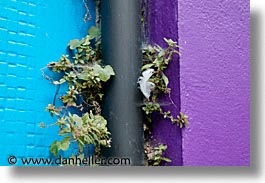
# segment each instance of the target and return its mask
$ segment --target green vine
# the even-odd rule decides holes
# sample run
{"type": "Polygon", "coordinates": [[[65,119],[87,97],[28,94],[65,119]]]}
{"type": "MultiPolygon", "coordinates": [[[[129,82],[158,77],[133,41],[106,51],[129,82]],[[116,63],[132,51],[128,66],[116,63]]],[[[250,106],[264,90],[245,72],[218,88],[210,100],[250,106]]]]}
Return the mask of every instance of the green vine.
{"type": "Polygon", "coordinates": [[[144,99],[142,109],[145,114],[144,133],[145,131],[145,143],[146,165],[160,165],[161,161],[170,162],[171,160],[163,156],[163,155],[167,148],[166,144],[154,144],[151,131],[152,125],[152,119],[151,115],[154,113],[158,113],[166,119],[170,120],[172,124],[175,124],[181,128],[188,125],[188,117],[181,112],[178,116],[174,117],[171,113],[171,111],[164,111],[158,101],[159,96],[162,94],[166,94],[169,96],[171,103],[175,106],[170,94],[171,90],[168,86],[169,80],[164,71],[168,68],[169,63],[173,60],[174,53],[180,55],[179,50],[178,52],[179,47],[176,42],[175,42],[170,39],[163,38],[168,46],[165,50],[158,45],[153,46],[149,45],[142,48],[143,57],[142,76],[139,77],[139,82],[140,89],[144,96],[144,99]]]}
{"type": "MultiPolygon", "coordinates": [[[[102,62],[101,51],[100,46],[101,42],[99,29],[95,27],[91,27],[88,32],[89,34],[81,40],[73,40],[68,44],[69,50],[75,56],[71,57],[64,54],[57,62],[50,62],[46,67],[42,69],[43,75],[46,79],[50,80],[53,85],[56,85],[59,91],[60,86],[67,86],[67,90],[64,95],[58,97],[60,98],[62,105],[58,107],[55,103],[58,92],[55,95],[55,99],[53,104],[48,104],[46,110],[50,112],[51,116],[56,116],[57,120],[53,125],[59,126],[59,130],[58,134],[64,138],[60,141],[55,140],[50,147],[50,152],[57,156],[60,150],[64,151],[68,150],[71,143],[78,143],[78,155],[82,154],[85,146],[93,144],[96,150],[96,155],[100,155],[100,146],[110,147],[111,140],[109,136],[110,134],[107,128],[107,122],[101,114],[101,104],[104,96],[103,89],[105,83],[115,74],[111,66],[104,66],[102,62]],[[49,69],[55,73],[59,79],[55,80],[52,79],[44,73],[43,69],[49,69]]],[[[41,123],[40,126],[45,127],[52,126],[41,123]]]]}

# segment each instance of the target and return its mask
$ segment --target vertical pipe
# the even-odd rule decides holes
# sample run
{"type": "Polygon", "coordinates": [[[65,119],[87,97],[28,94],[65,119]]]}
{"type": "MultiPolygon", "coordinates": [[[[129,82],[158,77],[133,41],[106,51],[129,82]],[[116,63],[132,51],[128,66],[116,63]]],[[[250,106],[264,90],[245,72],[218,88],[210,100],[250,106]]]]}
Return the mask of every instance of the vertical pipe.
{"type": "Polygon", "coordinates": [[[143,135],[143,124],[142,113],[139,105],[141,98],[137,85],[137,81],[140,73],[141,61],[141,53],[140,49],[141,43],[141,4],[140,0],[108,0],[106,1],[102,1],[102,36],[103,56],[105,64],[110,64],[114,68],[116,75],[107,88],[107,89],[104,107],[104,114],[108,120],[110,131],[112,135],[112,147],[108,150],[107,155],[113,157],[126,157],[131,159],[131,165],[143,165],[144,161],[143,144],[144,140],[143,135]]]}

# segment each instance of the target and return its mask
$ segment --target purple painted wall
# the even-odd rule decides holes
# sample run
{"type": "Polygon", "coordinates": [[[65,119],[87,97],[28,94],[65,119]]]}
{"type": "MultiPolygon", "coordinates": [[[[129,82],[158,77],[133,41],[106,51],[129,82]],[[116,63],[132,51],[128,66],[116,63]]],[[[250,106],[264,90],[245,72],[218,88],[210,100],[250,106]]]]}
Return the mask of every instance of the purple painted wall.
{"type": "Polygon", "coordinates": [[[203,0],[179,0],[179,36],[180,44],[183,48],[180,60],[181,110],[190,117],[190,126],[183,131],[183,160],[184,166],[212,166],[216,165],[225,166],[248,166],[250,163],[250,29],[250,24],[249,1],[243,0],[213,0],[209,1],[203,0]]]}
{"type": "MultiPolygon", "coordinates": [[[[176,41],[178,40],[178,29],[177,25],[178,5],[177,0],[147,0],[147,36],[149,40],[153,45],[155,43],[165,47],[166,45],[163,39],[164,37],[172,39],[176,41]]],[[[154,116],[154,128],[153,133],[154,137],[158,142],[167,144],[168,148],[165,154],[168,157],[173,161],[164,165],[182,165],[182,145],[181,130],[175,125],[171,124],[170,120],[166,120],[160,115],[154,116]]],[[[177,106],[170,104],[171,102],[167,96],[161,97],[161,103],[168,104],[163,107],[164,111],[170,110],[174,116],[178,116],[180,108],[180,104],[179,71],[179,65],[178,58],[174,58],[176,59],[171,63],[169,68],[166,73],[170,79],[169,88],[170,86],[172,92],[171,96],[174,102],[177,106]]]]}
{"type": "MultiPolygon", "coordinates": [[[[249,23],[250,17],[249,8],[249,1],[237,0],[224,1],[222,0],[214,0],[210,1],[202,0],[168,0],[164,1],[156,0],[147,0],[148,9],[147,22],[148,27],[147,36],[150,42],[165,45],[163,41],[163,37],[172,38],[174,41],[179,39],[179,43],[182,47],[180,61],[180,68],[177,57],[171,65],[167,73],[170,77],[170,88],[171,86],[174,101],[189,118],[190,126],[183,130],[183,134],[176,126],[172,126],[168,121],[155,116],[154,129],[153,133],[155,138],[159,141],[168,145],[168,150],[166,155],[174,161],[169,165],[200,166],[248,166],[250,163],[250,36],[249,23]]],[[[176,109],[173,105],[164,106],[164,109],[172,110],[176,116],[180,109],[176,109]]],[[[166,103],[170,101],[164,96],[161,100],[166,103]]]]}

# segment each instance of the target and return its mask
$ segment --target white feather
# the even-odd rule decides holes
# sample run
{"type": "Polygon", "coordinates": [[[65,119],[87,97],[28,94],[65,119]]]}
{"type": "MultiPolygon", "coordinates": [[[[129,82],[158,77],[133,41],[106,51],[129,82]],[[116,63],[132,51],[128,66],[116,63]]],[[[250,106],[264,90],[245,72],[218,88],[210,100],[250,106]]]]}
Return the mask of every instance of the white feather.
{"type": "Polygon", "coordinates": [[[142,74],[143,75],[139,77],[138,82],[140,86],[140,89],[144,96],[149,100],[149,99],[151,95],[152,88],[156,87],[155,86],[155,84],[149,81],[148,81],[154,73],[154,69],[149,69],[145,70],[142,74]]]}

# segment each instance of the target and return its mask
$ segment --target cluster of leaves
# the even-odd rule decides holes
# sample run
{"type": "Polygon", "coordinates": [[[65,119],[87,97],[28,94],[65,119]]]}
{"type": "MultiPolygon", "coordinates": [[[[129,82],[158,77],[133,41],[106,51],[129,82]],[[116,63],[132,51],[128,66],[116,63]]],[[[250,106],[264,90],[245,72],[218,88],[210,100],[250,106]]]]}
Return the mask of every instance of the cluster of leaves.
{"type": "MultiPolygon", "coordinates": [[[[86,37],[81,40],[74,39],[68,44],[70,53],[75,56],[62,55],[58,62],[51,62],[45,67],[55,72],[60,79],[54,80],[45,75],[45,78],[50,80],[55,85],[59,88],[63,85],[67,86],[67,90],[63,95],[59,97],[63,105],[56,108],[55,99],[53,104],[48,104],[46,110],[49,111],[52,116],[56,116],[57,120],[55,124],[60,128],[58,134],[64,138],[60,141],[54,141],[51,145],[50,152],[57,156],[59,150],[66,151],[71,143],[77,143],[78,145],[79,154],[82,154],[84,146],[90,144],[94,144],[95,148],[98,149],[102,146],[110,147],[110,143],[109,132],[107,128],[107,122],[101,114],[101,103],[104,95],[103,90],[104,83],[105,83],[115,74],[111,66],[104,66],[102,62],[100,44],[100,30],[95,27],[90,28],[86,37]]],[[[47,127],[42,122],[40,127],[47,127]]],[[[54,95],[57,96],[58,92],[54,95]]]]}
{"type": "Polygon", "coordinates": [[[162,156],[166,150],[166,146],[162,144],[155,147],[151,147],[153,143],[150,143],[152,136],[151,132],[152,122],[151,114],[158,113],[162,115],[165,119],[169,119],[172,123],[177,125],[181,128],[188,125],[188,117],[181,112],[178,116],[174,117],[171,113],[171,111],[164,111],[158,101],[159,96],[162,94],[167,94],[169,97],[173,105],[175,105],[173,101],[170,96],[171,89],[168,87],[169,81],[168,77],[166,76],[165,71],[168,67],[169,63],[172,61],[175,54],[179,55],[179,47],[176,42],[175,42],[170,39],[163,38],[168,46],[164,49],[158,45],[152,46],[150,45],[144,46],[142,50],[143,56],[142,76],[140,76],[138,81],[141,91],[145,97],[143,103],[142,110],[144,111],[146,119],[144,126],[146,147],[145,151],[148,152],[146,156],[148,164],[159,165],[161,161],[168,161],[168,159],[162,156]],[[156,154],[156,156],[152,156],[149,154],[156,154]]]}
{"type": "Polygon", "coordinates": [[[163,144],[159,144],[158,146],[153,146],[151,142],[146,142],[144,146],[146,157],[147,157],[146,166],[157,166],[161,165],[161,162],[171,162],[171,160],[163,156],[163,155],[167,148],[167,146],[163,144]]]}
{"type": "Polygon", "coordinates": [[[75,114],[68,113],[68,116],[60,118],[56,123],[59,127],[59,135],[64,136],[63,140],[59,142],[60,141],[55,140],[52,144],[50,148],[50,152],[57,156],[59,150],[67,151],[71,142],[78,142],[79,153],[82,154],[83,150],[85,144],[93,144],[98,147],[99,146],[104,146],[109,147],[110,145],[109,133],[107,127],[107,121],[100,115],[94,115],[91,110],[90,113],[86,113],[81,117],[75,114]]]}

